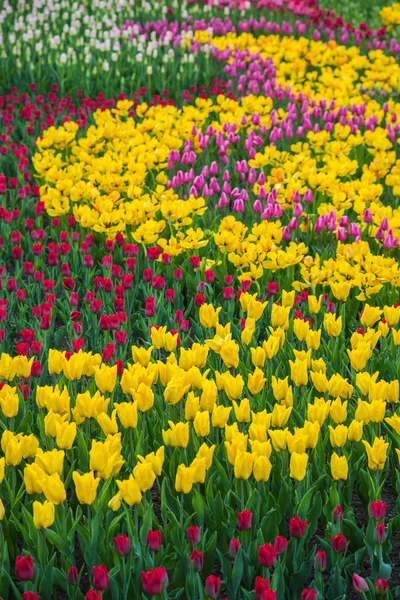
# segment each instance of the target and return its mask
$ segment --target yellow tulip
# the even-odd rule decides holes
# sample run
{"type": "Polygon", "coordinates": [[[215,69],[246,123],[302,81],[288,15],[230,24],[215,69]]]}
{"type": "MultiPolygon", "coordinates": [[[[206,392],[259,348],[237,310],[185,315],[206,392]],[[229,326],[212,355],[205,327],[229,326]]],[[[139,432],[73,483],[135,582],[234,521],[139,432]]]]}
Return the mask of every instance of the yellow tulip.
{"type": "Polygon", "coordinates": [[[333,447],[341,447],[345,444],[347,439],[348,429],[345,425],[339,425],[335,428],[329,425],[330,435],[330,442],[333,447]]]}
{"type": "Polygon", "coordinates": [[[363,433],[363,421],[361,421],[353,420],[350,424],[349,428],[348,429],[348,439],[353,442],[358,442],[361,440],[363,433]]]}
{"type": "Polygon", "coordinates": [[[254,460],[253,471],[256,482],[264,482],[268,481],[271,473],[272,465],[269,459],[265,456],[257,456],[254,460]]]}
{"type": "Polygon", "coordinates": [[[298,481],[302,481],[305,478],[308,461],[308,454],[302,453],[292,452],[290,459],[290,477],[298,481]]]}
{"type": "Polygon", "coordinates": [[[346,480],[348,476],[348,464],[347,459],[344,455],[339,457],[335,451],[331,457],[331,473],[334,480],[346,480]]]}
{"type": "Polygon", "coordinates": [[[146,412],[152,408],[154,404],[154,394],[152,390],[149,386],[142,382],[139,385],[136,391],[131,391],[132,396],[137,404],[137,408],[142,412],[146,412]]]}
{"type": "Polygon", "coordinates": [[[153,470],[150,462],[143,462],[138,464],[137,464],[133,470],[133,475],[138,485],[141,492],[145,492],[152,488],[153,485],[156,478],[156,476],[153,470]]]}
{"type": "Polygon", "coordinates": [[[337,424],[343,423],[347,418],[347,409],[348,401],[342,402],[340,398],[336,398],[336,400],[331,403],[330,410],[330,415],[333,421],[337,424]]]}
{"type": "Polygon", "coordinates": [[[191,468],[192,482],[193,484],[198,483],[204,483],[206,476],[206,464],[205,458],[195,458],[189,467],[191,468]]]}
{"type": "Polygon", "coordinates": [[[307,385],[308,381],[307,360],[299,360],[297,359],[294,361],[289,360],[289,362],[291,373],[291,378],[296,386],[307,385]]]}
{"type": "Polygon", "coordinates": [[[39,502],[35,501],[33,504],[33,516],[34,524],[37,529],[41,529],[51,527],[54,521],[55,515],[55,508],[53,503],[46,501],[43,504],[39,502]]]}
{"type": "Polygon", "coordinates": [[[209,435],[210,431],[210,415],[208,411],[199,412],[199,411],[196,416],[193,423],[194,429],[197,435],[201,437],[205,437],[209,435]]]}
{"type": "Polygon", "coordinates": [[[186,399],[185,406],[185,419],[188,421],[193,421],[199,409],[200,405],[199,399],[193,392],[189,392],[186,399]]]}
{"type": "Polygon", "coordinates": [[[58,473],[54,473],[41,481],[42,490],[47,500],[57,505],[63,502],[66,498],[66,491],[63,483],[58,473]]]}
{"type": "Polygon", "coordinates": [[[340,315],[336,320],[336,315],[332,313],[325,313],[324,318],[323,324],[325,329],[329,336],[336,337],[340,335],[342,328],[342,318],[340,315]]]}
{"type": "Polygon", "coordinates": [[[266,357],[265,351],[262,347],[258,347],[256,348],[250,348],[251,356],[252,363],[254,367],[258,367],[263,368],[265,363],[266,357]]]}
{"type": "Polygon", "coordinates": [[[118,417],[122,425],[125,429],[132,428],[136,428],[138,420],[138,408],[136,402],[123,402],[119,403],[114,403],[114,407],[117,411],[118,417]]]}
{"type": "Polygon", "coordinates": [[[383,311],[377,307],[372,307],[367,302],[364,306],[360,320],[363,325],[367,327],[372,327],[381,317],[383,311]]]}
{"type": "Polygon", "coordinates": [[[247,480],[250,476],[252,471],[253,465],[254,457],[251,453],[244,451],[237,453],[236,459],[234,465],[234,474],[236,478],[241,479],[247,480]]]}
{"type": "Polygon", "coordinates": [[[175,482],[175,488],[176,492],[181,493],[187,494],[191,491],[193,484],[193,473],[191,467],[187,467],[181,463],[177,470],[175,482]]]}
{"type": "Polygon", "coordinates": [[[215,449],[215,445],[210,446],[210,447],[205,443],[203,443],[200,447],[196,455],[196,458],[204,458],[205,460],[205,466],[207,470],[211,467],[213,456],[215,449]]]}
{"type": "Polygon", "coordinates": [[[67,450],[71,449],[76,436],[77,430],[77,426],[75,422],[70,423],[66,422],[60,424],[56,423],[56,443],[59,448],[67,449],[67,450]]]}
{"type": "Polygon", "coordinates": [[[257,366],[254,372],[248,374],[247,386],[251,394],[255,395],[259,393],[264,387],[266,380],[263,376],[263,372],[257,366]]]}
{"type": "Polygon", "coordinates": [[[384,441],[382,437],[380,438],[375,438],[372,447],[366,440],[362,440],[367,453],[368,461],[368,468],[371,470],[383,470],[386,460],[389,443],[384,441]]]}
{"type": "Polygon", "coordinates": [[[241,423],[250,421],[250,404],[249,399],[245,398],[239,403],[241,404],[237,404],[236,401],[233,401],[234,411],[237,421],[241,423]]]}
{"type": "Polygon", "coordinates": [[[52,451],[44,452],[40,449],[38,449],[35,460],[36,464],[48,475],[51,475],[55,473],[62,474],[63,464],[65,453],[63,450],[52,449],[52,451]]]}
{"type": "Polygon", "coordinates": [[[133,475],[130,475],[128,479],[123,481],[119,480],[116,481],[120,493],[123,500],[128,506],[132,506],[140,503],[142,499],[142,495],[138,484],[133,475]]]}
{"type": "Polygon", "coordinates": [[[239,346],[235,341],[231,340],[224,344],[221,349],[220,355],[222,360],[227,368],[233,368],[231,367],[237,368],[239,364],[239,346]]]}
{"type": "Polygon", "coordinates": [[[143,347],[134,346],[133,345],[131,349],[132,353],[132,358],[135,363],[138,363],[144,367],[147,367],[151,359],[152,349],[153,351],[153,346],[151,346],[147,349],[143,347]]]}
{"type": "Polygon", "coordinates": [[[226,424],[229,419],[230,413],[232,409],[231,407],[225,407],[221,405],[219,406],[214,406],[212,413],[212,426],[215,427],[224,428],[226,424]]]}
{"type": "Polygon", "coordinates": [[[203,304],[199,310],[199,314],[200,322],[203,327],[208,328],[216,327],[218,320],[218,315],[221,310],[221,306],[216,309],[210,304],[203,304]]]}
{"type": "Polygon", "coordinates": [[[100,482],[100,477],[95,478],[93,471],[81,475],[77,471],[73,471],[73,480],[75,485],[75,489],[78,500],[80,504],[84,504],[91,505],[94,501],[96,497],[97,489],[100,482]]]}

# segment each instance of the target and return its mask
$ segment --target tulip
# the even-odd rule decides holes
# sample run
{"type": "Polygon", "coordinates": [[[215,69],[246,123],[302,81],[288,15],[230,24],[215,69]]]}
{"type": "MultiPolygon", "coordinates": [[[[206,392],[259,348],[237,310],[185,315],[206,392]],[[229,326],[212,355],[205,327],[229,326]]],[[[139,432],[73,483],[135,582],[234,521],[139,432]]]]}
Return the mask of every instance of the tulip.
{"type": "Polygon", "coordinates": [[[153,530],[149,530],[147,535],[147,539],[146,544],[149,549],[153,551],[158,552],[161,546],[162,540],[161,531],[157,530],[151,531],[153,530]]]}
{"type": "Polygon", "coordinates": [[[40,597],[39,594],[31,591],[27,591],[22,594],[22,600],[39,600],[40,597]]]}
{"type": "Polygon", "coordinates": [[[326,552],[320,550],[316,552],[314,561],[316,569],[318,569],[318,571],[323,572],[326,570],[327,563],[327,559],[326,552]]]}
{"type": "Polygon", "coordinates": [[[201,536],[200,528],[197,526],[192,525],[188,527],[187,532],[187,536],[189,543],[193,546],[195,546],[200,542],[201,536]]]}
{"type": "Polygon", "coordinates": [[[32,581],[34,574],[34,567],[33,560],[31,555],[21,556],[20,555],[16,557],[15,567],[16,577],[21,581],[32,581]]]}
{"type": "Polygon", "coordinates": [[[67,573],[67,584],[70,585],[77,585],[78,583],[79,577],[79,573],[77,568],[75,567],[70,567],[67,573]]]}
{"type": "Polygon", "coordinates": [[[114,546],[116,553],[120,556],[125,556],[129,554],[131,547],[131,542],[127,534],[123,535],[114,537],[113,542],[114,540],[114,546]]]}
{"type": "Polygon", "coordinates": [[[371,502],[370,507],[370,515],[373,519],[377,521],[382,519],[385,517],[386,513],[387,503],[384,503],[378,500],[371,502]]]}
{"type": "Polygon", "coordinates": [[[206,596],[212,599],[214,599],[218,598],[220,591],[220,577],[213,575],[209,575],[206,580],[204,588],[206,596]]]}
{"type": "Polygon", "coordinates": [[[276,560],[276,551],[271,544],[267,543],[259,547],[258,552],[258,558],[261,565],[270,568],[273,566],[276,560]]]}
{"type": "Polygon", "coordinates": [[[238,518],[237,527],[240,531],[244,531],[250,529],[252,525],[252,512],[248,510],[244,510],[241,512],[237,514],[238,518]]]}
{"type": "Polygon", "coordinates": [[[353,574],[353,586],[356,592],[362,594],[368,591],[369,589],[368,584],[365,579],[361,577],[357,574],[353,574]]]}
{"type": "Polygon", "coordinates": [[[332,512],[332,517],[333,523],[340,523],[343,521],[344,515],[343,510],[340,505],[339,505],[335,507],[332,512]]]}
{"type": "Polygon", "coordinates": [[[233,538],[232,538],[229,545],[229,554],[233,560],[236,556],[239,549],[241,545],[240,541],[233,538]]]}
{"type": "Polygon", "coordinates": [[[376,526],[374,533],[374,541],[378,544],[382,544],[384,543],[386,538],[385,527],[383,523],[378,523],[376,526]]]}
{"type": "Polygon", "coordinates": [[[380,578],[376,580],[374,585],[376,593],[376,594],[381,595],[385,595],[387,590],[387,580],[385,579],[380,578]]]}
{"type": "Polygon", "coordinates": [[[36,501],[33,504],[33,514],[34,524],[37,529],[48,528],[53,524],[55,516],[55,512],[54,503],[46,501],[42,504],[36,501]]]}
{"type": "Polygon", "coordinates": [[[93,472],[86,473],[81,476],[77,471],[73,471],[73,480],[75,484],[75,488],[77,497],[79,502],[83,504],[91,505],[94,501],[96,497],[97,488],[100,482],[100,477],[95,478],[93,472]]]}
{"type": "Polygon", "coordinates": [[[307,589],[307,588],[303,590],[301,596],[301,600],[316,600],[316,591],[312,589],[307,589]]]}
{"type": "Polygon", "coordinates": [[[90,590],[86,593],[85,598],[85,600],[102,600],[102,592],[100,591],[96,592],[95,590],[90,590]]]}
{"type": "Polygon", "coordinates": [[[274,548],[276,552],[277,556],[282,555],[285,553],[288,545],[288,541],[285,537],[281,536],[277,536],[275,539],[274,544],[274,548]]]}
{"type": "Polygon", "coordinates": [[[195,572],[199,572],[202,570],[203,566],[204,559],[203,558],[203,553],[198,551],[199,550],[194,549],[191,554],[190,557],[190,562],[195,572]]]}
{"type": "Polygon", "coordinates": [[[260,576],[257,576],[255,582],[255,590],[256,600],[260,600],[263,598],[263,594],[268,590],[269,590],[269,583],[268,579],[264,579],[260,576]]]}
{"type": "Polygon", "coordinates": [[[277,595],[275,591],[271,589],[267,589],[269,590],[264,591],[261,597],[261,600],[277,600],[277,595]]]}
{"type": "Polygon", "coordinates": [[[109,584],[109,576],[108,571],[106,565],[101,565],[99,566],[95,566],[92,568],[93,580],[93,587],[98,591],[108,590],[109,584]]]}
{"type": "Polygon", "coordinates": [[[165,568],[162,566],[155,569],[150,569],[146,572],[141,572],[141,578],[143,590],[147,595],[152,596],[156,595],[161,594],[164,586],[164,584],[166,588],[168,585],[168,576],[165,568]]]}
{"type": "Polygon", "coordinates": [[[302,453],[292,452],[290,460],[290,477],[298,481],[302,481],[305,478],[308,461],[308,453],[302,453]]]}
{"type": "Polygon", "coordinates": [[[303,522],[301,520],[298,516],[295,517],[290,519],[289,522],[289,532],[291,537],[299,538],[303,536],[307,527],[309,521],[307,520],[303,522]]]}
{"type": "Polygon", "coordinates": [[[342,533],[339,533],[339,534],[335,536],[333,535],[331,536],[332,548],[336,553],[344,553],[346,550],[348,543],[347,539],[345,537],[342,533]]]}

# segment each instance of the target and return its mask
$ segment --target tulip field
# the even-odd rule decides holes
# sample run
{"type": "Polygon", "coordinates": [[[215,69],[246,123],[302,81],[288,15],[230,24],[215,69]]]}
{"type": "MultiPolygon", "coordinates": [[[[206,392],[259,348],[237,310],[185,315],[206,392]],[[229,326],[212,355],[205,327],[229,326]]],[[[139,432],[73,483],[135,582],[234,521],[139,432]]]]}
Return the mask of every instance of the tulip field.
{"type": "Polygon", "coordinates": [[[400,251],[400,3],[305,0],[3,0],[0,13],[0,600],[328,600],[400,598],[400,251]]]}

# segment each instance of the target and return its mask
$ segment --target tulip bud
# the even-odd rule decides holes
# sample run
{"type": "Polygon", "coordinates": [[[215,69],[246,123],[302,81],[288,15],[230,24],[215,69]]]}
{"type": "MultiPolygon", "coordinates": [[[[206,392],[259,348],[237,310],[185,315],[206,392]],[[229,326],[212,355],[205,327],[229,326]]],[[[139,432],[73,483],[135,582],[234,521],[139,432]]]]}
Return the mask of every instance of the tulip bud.
{"type": "Polygon", "coordinates": [[[368,585],[365,579],[361,577],[357,574],[353,574],[353,586],[356,592],[363,594],[363,593],[368,591],[369,590],[368,585]]]}
{"type": "Polygon", "coordinates": [[[162,540],[161,531],[157,530],[151,531],[153,530],[149,530],[147,535],[147,539],[146,544],[149,549],[153,551],[158,552],[161,546],[162,540]]]}
{"type": "Polygon", "coordinates": [[[274,547],[275,551],[278,557],[282,554],[285,554],[288,543],[287,539],[280,535],[279,535],[275,538],[274,547]]]}
{"type": "Polygon", "coordinates": [[[371,502],[370,507],[370,516],[375,520],[380,520],[384,518],[386,514],[386,510],[387,504],[382,502],[378,500],[371,502]]]}
{"type": "Polygon", "coordinates": [[[22,600],[39,600],[39,594],[36,593],[31,591],[27,591],[22,594],[22,600]]]}
{"type": "Polygon", "coordinates": [[[200,529],[199,527],[195,526],[190,526],[187,530],[187,535],[189,543],[194,546],[197,545],[200,541],[201,536],[200,529]]]}
{"type": "Polygon", "coordinates": [[[21,581],[32,581],[34,574],[34,567],[33,560],[31,555],[24,556],[16,556],[15,569],[17,579],[21,581]]]}
{"type": "Polygon", "coordinates": [[[122,535],[120,536],[114,537],[114,546],[116,553],[120,556],[125,556],[129,554],[131,547],[131,542],[128,536],[126,535],[122,535]]]}
{"type": "Polygon", "coordinates": [[[334,524],[341,523],[343,520],[343,511],[341,507],[339,505],[335,507],[332,513],[332,519],[334,524]]]}
{"type": "Polygon", "coordinates": [[[100,565],[92,567],[93,581],[93,587],[98,591],[108,590],[109,585],[109,576],[108,571],[106,565],[100,565]]]}
{"type": "Polygon", "coordinates": [[[385,595],[387,590],[387,580],[385,579],[380,578],[378,579],[377,579],[374,585],[376,593],[376,594],[381,595],[385,595]]]}
{"type": "Polygon", "coordinates": [[[345,552],[346,548],[347,548],[348,542],[344,535],[340,533],[336,536],[332,535],[331,539],[333,551],[337,553],[341,553],[345,552]]]}
{"type": "Polygon", "coordinates": [[[270,569],[274,564],[276,560],[276,552],[274,548],[271,544],[267,543],[259,547],[258,552],[258,556],[260,564],[270,569]]]}
{"type": "Polygon", "coordinates": [[[70,567],[67,573],[67,584],[70,585],[77,585],[79,577],[79,573],[77,568],[75,567],[70,567]]]}
{"type": "Polygon", "coordinates": [[[238,521],[237,526],[240,531],[244,531],[250,529],[252,525],[252,512],[248,510],[243,510],[242,512],[238,514],[238,521]]]}
{"type": "Polygon", "coordinates": [[[303,536],[307,527],[309,521],[307,520],[303,522],[301,520],[298,516],[295,517],[290,519],[289,522],[289,532],[291,537],[294,537],[299,538],[303,536]]]}
{"type": "Polygon", "coordinates": [[[262,600],[264,592],[265,593],[268,589],[269,591],[269,583],[268,579],[263,579],[262,577],[258,576],[257,575],[255,582],[255,590],[256,600],[262,600]]]}
{"type": "Polygon", "coordinates": [[[191,554],[190,557],[190,562],[195,572],[199,572],[202,570],[204,561],[203,557],[203,553],[198,551],[199,550],[194,549],[191,554]]]}
{"type": "Polygon", "coordinates": [[[316,552],[315,559],[315,567],[318,571],[322,572],[326,570],[326,566],[327,561],[326,552],[320,550],[316,552]]]}
{"type": "Polygon", "coordinates": [[[378,523],[376,526],[374,533],[374,541],[378,544],[383,544],[386,538],[385,529],[385,527],[383,523],[378,523]]]}
{"type": "Polygon", "coordinates": [[[229,555],[234,559],[239,549],[241,544],[240,541],[233,538],[232,538],[229,545],[229,555]]]}
{"type": "Polygon", "coordinates": [[[303,590],[301,596],[301,600],[316,600],[316,591],[312,589],[307,589],[307,588],[303,590]]]}
{"type": "Polygon", "coordinates": [[[211,576],[208,576],[205,582],[205,588],[204,586],[205,593],[209,598],[214,599],[218,598],[220,591],[220,577],[213,575],[209,575],[211,576]]]}

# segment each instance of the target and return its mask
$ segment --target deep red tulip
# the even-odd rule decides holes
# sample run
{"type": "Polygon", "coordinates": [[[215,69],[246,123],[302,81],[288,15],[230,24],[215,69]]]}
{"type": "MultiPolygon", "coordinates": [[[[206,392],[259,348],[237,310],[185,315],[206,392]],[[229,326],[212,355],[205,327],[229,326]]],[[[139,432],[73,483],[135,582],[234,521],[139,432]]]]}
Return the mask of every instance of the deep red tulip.
{"type": "Polygon", "coordinates": [[[277,536],[275,539],[274,545],[274,549],[275,549],[277,555],[281,555],[284,554],[287,548],[288,544],[288,542],[286,538],[282,536],[277,536]]]}
{"type": "Polygon", "coordinates": [[[114,537],[114,546],[116,553],[120,556],[125,556],[129,554],[131,547],[131,542],[128,536],[129,535],[124,534],[124,535],[114,537]]]}
{"type": "Polygon", "coordinates": [[[158,552],[161,546],[162,542],[162,538],[161,531],[157,530],[151,531],[153,530],[149,530],[147,535],[147,539],[146,544],[149,549],[153,551],[158,552]]]}
{"type": "Polygon", "coordinates": [[[307,520],[303,522],[298,516],[295,517],[290,519],[289,522],[289,532],[291,537],[299,538],[303,536],[307,527],[309,521],[307,520]]]}
{"type": "Polygon", "coordinates": [[[85,600],[102,600],[102,592],[100,591],[96,592],[95,590],[90,590],[86,593],[85,598],[85,600]]]}
{"type": "Polygon", "coordinates": [[[27,555],[25,556],[16,556],[15,568],[16,576],[20,581],[32,581],[34,574],[34,565],[33,560],[31,555],[27,555]]]}
{"type": "Polygon", "coordinates": [[[39,594],[31,591],[27,591],[22,594],[22,600],[39,600],[39,594]]]}
{"type": "Polygon", "coordinates": [[[271,544],[268,543],[258,548],[258,556],[260,564],[270,569],[274,564],[276,560],[276,552],[274,548],[271,544]]]}
{"type": "Polygon", "coordinates": [[[150,596],[161,594],[164,586],[168,586],[168,577],[165,568],[161,566],[155,569],[151,569],[146,572],[141,572],[141,578],[143,589],[146,594],[150,596]]]}
{"type": "Polygon", "coordinates": [[[79,575],[78,569],[75,567],[70,567],[67,573],[67,584],[70,585],[75,585],[78,583],[79,575]]]}
{"type": "Polygon", "coordinates": [[[347,548],[348,542],[344,535],[340,533],[336,536],[332,535],[331,539],[333,551],[337,553],[341,553],[345,552],[346,548],[347,548]]]}
{"type": "Polygon", "coordinates": [[[374,585],[376,593],[376,594],[381,595],[385,595],[386,593],[388,584],[386,579],[378,578],[380,579],[377,579],[374,585]]]}
{"type": "Polygon", "coordinates": [[[210,598],[214,599],[218,598],[220,591],[220,577],[213,575],[209,575],[211,576],[208,576],[205,582],[205,588],[204,586],[206,596],[210,598]]]}
{"type": "Polygon", "coordinates": [[[255,582],[255,590],[256,600],[261,600],[263,593],[269,589],[269,583],[268,579],[257,576],[255,582]]]}
{"type": "Polygon", "coordinates": [[[240,531],[244,531],[250,529],[252,525],[252,512],[248,510],[243,510],[242,512],[238,513],[238,518],[237,527],[240,531]]]}
{"type": "Polygon", "coordinates": [[[342,508],[339,505],[335,507],[332,513],[332,519],[334,523],[338,523],[343,521],[343,517],[344,517],[342,508]]]}
{"type": "Polygon", "coordinates": [[[380,520],[384,518],[386,514],[387,504],[378,500],[371,502],[370,507],[370,516],[375,520],[380,520]]]}
{"type": "Polygon", "coordinates": [[[383,523],[378,523],[376,526],[374,533],[374,541],[378,544],[382,544],[384,543],[386,538],[385,527],[383,523]]]}
{"type": "Polygon", "coordinates": [[[194,546],[198,544],[200,540],[201,536],[200,529],[198,526],[193,526],[193,525],[188,527],[187,531],[187,535],[189,543],[194,546]]]}
{"type": "Polygon", "coordinates": [[[315,559],[315,566],[318,570],[322,572],[326,570],[326,565],[327,561],[326,552],[320,550],[316,552],[315,559]]]}
{"type": "Polygon", "coordinates": [[[264,591],[261,597],[261,600],[276,600],[277,598],[276,592],[274,590],[270,589],[269,589],[265,591],[264,591]]]}
{"type": "Polygon", "coordinates": [[[301,600],[316,600],[316,591],[313,589],[309,589],[305,588],[302,592],[301,596],[301,600]]]}
{"type": "Polygon", "coordinates": [[[108,571],[106,565],[100,565],[92,567],[93,581],[93,587],[98,591],[108,590],[109,585],[109,576],[108,571]]]}
{"type": "Polygon", "coordinates": [[[239,549],[241,544],[240,541],[233,538],[232,538],[229,545],[229,556],[230,554],[231,558],[235,558],[239,549]]]}
{"type": "Polygon", "coordinates": [[[190,557],[190,562],[193,567],[194,571],[199,572],[202,570],[204,561],[203,554],[204,553],[197,551],[199,550],[194,549],[191,554],[190,557]]]}

